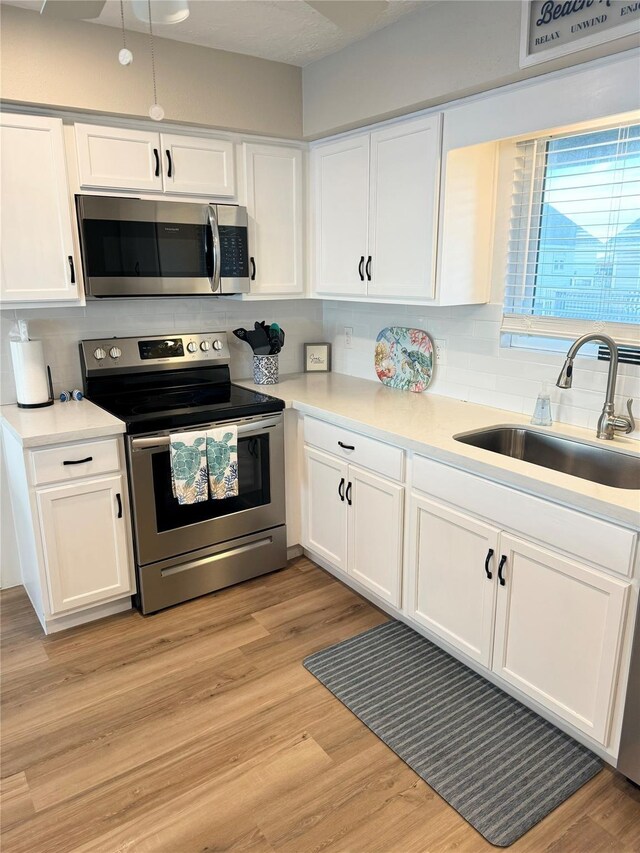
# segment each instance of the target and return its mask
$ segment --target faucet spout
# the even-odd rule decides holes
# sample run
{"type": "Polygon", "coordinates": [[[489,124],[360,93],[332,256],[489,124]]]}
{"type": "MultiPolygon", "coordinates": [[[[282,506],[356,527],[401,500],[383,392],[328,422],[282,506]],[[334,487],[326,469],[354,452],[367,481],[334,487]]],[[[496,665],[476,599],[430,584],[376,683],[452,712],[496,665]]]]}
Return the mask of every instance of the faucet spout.
{"type": "Polygon", "coordinates": [[[563,366],[556,382],[557,386],[564,389],[571,388],[572,384],[573,368],[575,356],[584,344],[593,341],[600,341],[608,348],[610,355],[608,375],[604,404],[597,426],[597,437],[603,439],[613,439],[616,432],[631,432],[634,428],[633,416],[629,405],[629,417],[615,415],[614,408],[615,389],[617,377],[618,363],[618,347],[614,340],[608,335],[599,333],[592,333],[581,336],[570,346],[563,366]]]}
{"type": "Polygon", "coordinates": [[[567,389],[572,387],[573,359],[567,357],[556,382],[557,387],[567,389]]]}

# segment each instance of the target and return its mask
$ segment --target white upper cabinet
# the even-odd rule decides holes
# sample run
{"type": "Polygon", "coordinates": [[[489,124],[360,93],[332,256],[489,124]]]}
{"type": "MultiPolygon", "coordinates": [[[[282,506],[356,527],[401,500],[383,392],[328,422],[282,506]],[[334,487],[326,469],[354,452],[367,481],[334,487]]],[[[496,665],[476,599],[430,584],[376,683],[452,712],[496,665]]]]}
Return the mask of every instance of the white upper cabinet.
{"type": "Polygon", "coordinates": [[[249,219],[249,243],[251,255],[251,292],[266,295],[301,293],[304,287],[303,252],[303,159],[301,148],[245,143],[243,147],[246,182],[246,202],[249,219]]]}
{"type": "Polygon", "coordinates": [[[367,253],[369,166],[369,133],[314,148],[312,154],[315,194],[316,275],[315,290],[322,294],[351,295],[367,295],[365,268],[367,253]]]}
{"type": "Polygon", "coordinates": [[[412,299],[425,299],[434,297],[436,232],[441,122],[439,115],[421,118],[388,127],[371,134],[369,247],[367,265],[368,295],[380,297],[406,297],[412,299]]]}
{"type": "Polygon", "coordinates": [[[235,192],[234,155],[233,143],[224,140],[176,135],[160,134],[161,149],[164,159],[164,188],[166,193],[171,193],[233,197],[235,192]]]}
{"type": "Polygon", "coordinates": [[[80,184],[82,188],[108,189],[228,197],[235,197],[235,170],[233,142],[197,136],[186,136],[76,123],[75,130],[80,184]]]}
{"type": "Polygon", "coordinates": [[[97,126],[76,123],[75,128],[80,184],[84,187],[130,190],[163,191],[163,179],[161,167],[159,134],[155,132],[97,126]]]}
{"type": "Polygon", "coordinates": [[[395,123],[378,130],[319,145],[313,149],[316,272],[315,291],[319,294],[387,299],[431,300],[434,296],[436,230],[440,162],[441,114],[395,123]]]}
{"type": "Polygon", "coordinates": [[[0,116],[0,163],[2,175],[0,200],[2,228],[0,293],[4,302],[79,301],[81,294],[78,277],[80,264],[74,252],[70,197],[68,191],[62,120],[46,117],[5,114],[0,116]]]}

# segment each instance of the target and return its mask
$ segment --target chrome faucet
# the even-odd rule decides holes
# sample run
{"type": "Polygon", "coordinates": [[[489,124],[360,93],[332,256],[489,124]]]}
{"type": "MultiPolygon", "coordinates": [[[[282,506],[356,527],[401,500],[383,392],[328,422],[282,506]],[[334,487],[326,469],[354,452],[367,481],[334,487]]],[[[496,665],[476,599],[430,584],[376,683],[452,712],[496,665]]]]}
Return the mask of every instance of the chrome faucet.
{"type": "Polygon", "coordinates": [[[604,406],[597,425],[597,437],[601,439],[613,439],[616,432],[629,433],[635,429],[635,423],[632,411],[632,397],[627,400],[628,417],[624,415],[614,415],[614,402],[618,365],[618,348],[615,342],[610,336],[600,333],[584,334],[574,342],[569,349],[563,366],[556,383],[557,386],[564,389],[571,388],[572,384],[573,364],[576,354],[585,343],[596,340],[602,342],[609,349],[610,355],[609,369],[604,406]]]}

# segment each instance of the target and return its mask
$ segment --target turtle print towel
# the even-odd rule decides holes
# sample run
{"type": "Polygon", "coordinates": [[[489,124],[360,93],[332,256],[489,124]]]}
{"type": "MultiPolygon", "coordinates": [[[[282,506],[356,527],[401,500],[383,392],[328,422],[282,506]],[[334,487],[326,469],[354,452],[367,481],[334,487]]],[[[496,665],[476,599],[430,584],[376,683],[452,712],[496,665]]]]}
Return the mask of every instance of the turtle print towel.
{"type": "Polygon", "coordinates": [[[230,425],[219,428],[208,430],[206,434],[206,450],[209,478],[210,499],[224,499],[237,496],[239,491],[238,476],[237,437],[237,427],[230,425]]]}
{"type": "Polygon", "coordinates": [[[193,432],[170,434],[170,456],[173,494],[179,504],[193,504],[208,500],[208,479],[206,445],[206,432],[193,432]]]}

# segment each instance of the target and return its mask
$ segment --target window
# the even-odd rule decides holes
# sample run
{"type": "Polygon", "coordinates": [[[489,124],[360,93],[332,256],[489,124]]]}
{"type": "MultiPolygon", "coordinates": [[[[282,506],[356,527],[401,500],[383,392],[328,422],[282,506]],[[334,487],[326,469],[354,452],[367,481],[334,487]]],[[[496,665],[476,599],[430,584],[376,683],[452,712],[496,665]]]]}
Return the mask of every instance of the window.
{"type": "Polygon", "coordinates": [[[570,339],[588,331],[605,331],[624,343],[638,343],[640,316],[640,124],[530,140],[517,144],[502,332],[570,339]]]}

